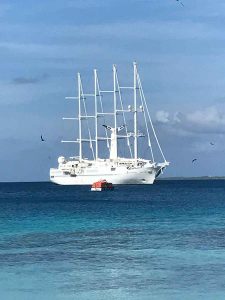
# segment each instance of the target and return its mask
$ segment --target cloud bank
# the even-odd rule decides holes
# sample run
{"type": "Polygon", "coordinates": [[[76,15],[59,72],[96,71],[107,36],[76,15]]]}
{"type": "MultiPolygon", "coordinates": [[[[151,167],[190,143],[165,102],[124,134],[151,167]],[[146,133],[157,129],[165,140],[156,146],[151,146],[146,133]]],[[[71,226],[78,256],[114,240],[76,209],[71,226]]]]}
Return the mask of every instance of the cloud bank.
{"type": "Polygon", "coordinates": [[[202,109],[203,110],[195,110],[186,113],[182,112],[170,113],[166,111],[157,111],[155,119],[157,123],[166,126],[175,133],[179,133],[179,134],[183,133],[202,134],[225,134],[225,107],[221,106],[217,107],[215,104],[214,106],[210,106],[202,109]]]}

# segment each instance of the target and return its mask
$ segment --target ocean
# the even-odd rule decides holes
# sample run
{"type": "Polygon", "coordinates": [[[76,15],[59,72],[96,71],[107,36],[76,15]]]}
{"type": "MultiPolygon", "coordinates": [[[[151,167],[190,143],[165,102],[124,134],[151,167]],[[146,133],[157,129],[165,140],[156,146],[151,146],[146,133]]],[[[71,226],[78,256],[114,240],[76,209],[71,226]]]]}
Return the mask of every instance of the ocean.
{"type": "Polygon", "coordinates": [[[50,299],[108,300],[183,299],[217,299],[225,299],[225,180],[161,180],[150,186],[117,186],[113,192],[91,192],[89,186],[59,186],[49,183],[0,183],[0,299],[9,300],[41,300],[50,299]]]}

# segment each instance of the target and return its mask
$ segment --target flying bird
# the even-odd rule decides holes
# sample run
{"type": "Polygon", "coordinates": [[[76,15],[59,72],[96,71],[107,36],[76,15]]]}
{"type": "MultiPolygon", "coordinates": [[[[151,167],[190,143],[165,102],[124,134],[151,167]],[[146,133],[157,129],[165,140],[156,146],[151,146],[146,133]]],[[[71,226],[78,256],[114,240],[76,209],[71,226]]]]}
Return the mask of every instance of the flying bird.
{"type": "Polygon", "coordinates": [[[45,140],[41,134],[41,141],[44,142],[45,140]]]}
{"type": "Polygon", "coordinates": [[[198,160],[196,158],[192,160],[192,164],[193,163],[198,160]]]}
{"type": "Polygon", "coordinates": [[[210,145],[214,146],[215,144],[212,142],[210,142],[210,145]]]}
{"type": "Polygon", "coordinates": [[[175,0],[182,5],[184,8],[184,4],[179,0],[175,0]]]}

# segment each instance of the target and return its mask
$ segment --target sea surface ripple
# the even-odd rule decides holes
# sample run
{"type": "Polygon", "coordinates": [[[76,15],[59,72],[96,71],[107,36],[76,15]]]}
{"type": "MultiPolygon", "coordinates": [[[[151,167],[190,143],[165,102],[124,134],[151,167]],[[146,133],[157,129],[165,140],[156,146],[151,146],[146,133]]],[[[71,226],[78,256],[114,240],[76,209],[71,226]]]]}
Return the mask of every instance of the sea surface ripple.
{"type": "Polygon", "coordinates": [[[143,299],[171,300],[182,299],[225,299],[225,180],[161,180],[150,186],[117,186],[113,192],[90,192],[89,186],[59,186],[49,183],[0,183],[0,289],[1,299],[8,300],[44,299],[115,300],[126,299],[130,300],[143,299]]]}

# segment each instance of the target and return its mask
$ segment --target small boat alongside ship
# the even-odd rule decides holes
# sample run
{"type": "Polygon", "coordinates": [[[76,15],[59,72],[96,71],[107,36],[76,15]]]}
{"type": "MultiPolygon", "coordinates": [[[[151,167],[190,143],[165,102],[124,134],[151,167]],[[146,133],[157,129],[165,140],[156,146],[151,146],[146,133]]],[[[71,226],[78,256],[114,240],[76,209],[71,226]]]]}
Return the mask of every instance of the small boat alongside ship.
{"type": "Polygon", "coordinates": [[[113,64],[113,88],[110,90],[104,90],[100,86],[97,70],[94,70],[94,92],[90,93],[84,93],[80,72],[77,76],[78,94],[74,97],[66,97],[67,100],[72,100],[77,107],[77,114],[62,119],[76,122],[77,129],[76,132],[77,136],[72,140],[63,140],[62,143],[73,143],[77,146],[76,155],[68,158],[61,156],[58,159],[58,168],[50,168],[50,180],[56,184],[65,185],[90,185],[94,182],[98,182],[103,178],[107,181],[113,184],[152,184],[155,180],[169,164],[165,157],[156,134],[147,104],[136,63],[133,63],[133,86],[122,86],[119,81],[118,77],[117,68],[113,64]],[[140,153],[143,147],[141,143],[142,139],[146,139],[146,146],[148,153],[146,158],[140,157],[140,153]],[[156,146],[158,153],[162,158],[161,162],[156,161],[153,149],[153,144],[156,146]],[[122,148],[124,155],[119,156],[119,145],[123,140],[122,148]],[[131,93],[126,98],[129,102],[124,104],[124,94],[127,92],[131,93]],[[89,159],[84,153],[89,147],[89,159]],[[102,143],[106,144],[105,151],[102,150],[102,143]],[[109,101],[105,101],[107,96],[111,97],[109,101]],[[128,120],[127,115],[131,116],[128,120]]]}
{"type": "Polygon", "coordinates": [[[95,182],[92,184],[91,191],[110,191],[114,190],[114,188],[112,184],[113,183],[110,183],[105,180],[101,180],[96,182],[95,182]]]}

